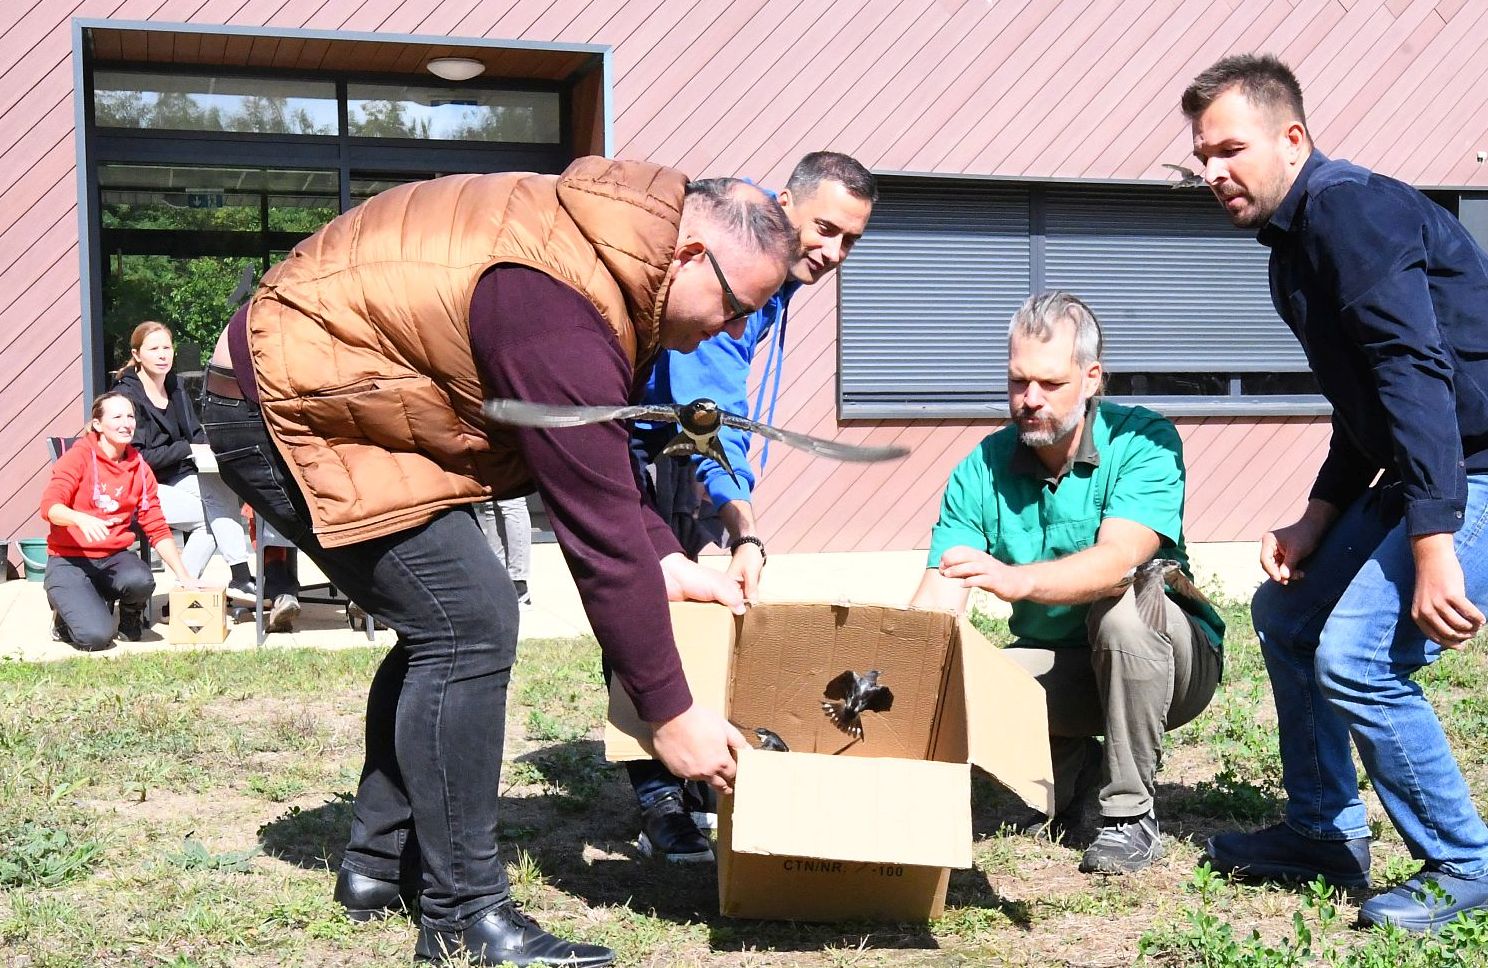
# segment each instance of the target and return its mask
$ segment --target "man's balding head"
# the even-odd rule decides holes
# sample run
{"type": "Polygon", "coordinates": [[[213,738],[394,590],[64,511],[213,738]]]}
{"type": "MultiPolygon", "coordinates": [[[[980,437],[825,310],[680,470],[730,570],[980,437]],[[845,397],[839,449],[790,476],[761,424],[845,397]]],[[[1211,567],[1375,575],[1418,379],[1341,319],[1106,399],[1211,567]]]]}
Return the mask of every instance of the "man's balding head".
{"type": "Polygon", "coordinates": [[[674,275],[661,322],[662,346],[687,352],[725,328],[742,335],[743,319],[762,305],[781,285],[799,250],[797,232],[777,202],[762,190],[739,179],[717,178],[691,181],[687,186],[674,261],[674,275]]]}
{"type": "Polygon", "coordinates": [[[683,235],[692,230],[715,239],[715,253],[736,247],[751,255],[780,260],[784,265],[794,260],[798,247],[795,229],[777,202],[767,193],[752,184],[736,178],[710,178],[691,181],[686,188],[681,228],[683,235]]]}

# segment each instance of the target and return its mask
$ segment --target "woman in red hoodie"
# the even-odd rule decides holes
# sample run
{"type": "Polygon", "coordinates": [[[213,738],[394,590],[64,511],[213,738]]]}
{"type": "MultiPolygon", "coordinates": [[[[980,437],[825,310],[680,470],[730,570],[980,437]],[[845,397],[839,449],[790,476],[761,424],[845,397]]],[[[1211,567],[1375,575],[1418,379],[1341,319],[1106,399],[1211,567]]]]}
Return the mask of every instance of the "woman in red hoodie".
{"type": "Polygon", "coordinates": [[[131,528],[136,517],[149,540],[180,583],[193,588],[196,583],[186,570],[159,505],[155,474],[131,445],[136,423],[134,405],[125,395],[109,391],[93,401],[89,431],[57,461],[41,498],[41,514],[50,524],[45,589],[55,614],[54,635],[82,651],[100,651],[114,646],[113,600],[120,601],[118,635],[135,642],[143,635],[144,611],[155,586],[149,566],[129,549],[135,536],[131,528]]]}

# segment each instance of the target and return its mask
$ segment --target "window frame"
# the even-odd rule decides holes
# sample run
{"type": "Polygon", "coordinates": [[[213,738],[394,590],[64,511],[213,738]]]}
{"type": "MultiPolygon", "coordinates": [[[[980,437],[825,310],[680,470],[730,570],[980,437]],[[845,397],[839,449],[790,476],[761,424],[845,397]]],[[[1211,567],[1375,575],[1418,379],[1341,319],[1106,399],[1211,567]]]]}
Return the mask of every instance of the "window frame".
{"type": "MultiPolygon", "coordinates": [[[[348,71],[282,70],[232,65],[181,64],[98,59],[83,38],[91,28],[147,27],[166,31],[182,26],[79,19],[73,22],[75,116],[78,162],[84,401],[109,385],[104,365],[102,272],[104,265],[97,171],[100,165],[183,163],[206,166],[281,167],[289,157],[296,166],[335,169],[338,174],[340,212],[351,208],[350,186],[353,175],[562,170],[574,156],[574,97],[589,72],[580,72],[561,80],[483,77],[451,87],[492,90],[534,90],[559,94],[560,141],[554,143],[449,141],[351,136],[347,134],[347,83],[442,85],[430,75],[348,71]],[[99,71],[333,81],[336,89],[338,133],[334,135],[129,129],[97,126],[95,116],[95,73],[99,71]]],[[[609,50],[588,45],[551,45],[554,50],[582,50],[599,56],[604,78],[600,94],[608,145],[610,99],[609,50]]],[[[252,36],[291,37],[321,35],[316,32],[226,26],[209,30],[252,36]]],[[[370,39],[369,35],[336,31],[322,36],[350,39],[370,39]]],[[[387,35],[376,40],[391,43],[405,38],[387,35]]],[[[503,47],[498,41],[480,46],[503,47]]],[[[443,44],[457,38],[437,38],[443,44]]]]}
{"type": "MultiPolygon", "coordinates": [[[[1033,178],[893,171],[876,173],[881,195],[897,186],[912,188],[944,184],[952,188],[958,183],[970,189],[1000,185],[1027,191],[1030,209],[1028,228],[1029,266],[1029,292],[1043,290],[1047,236],[1044,215],[1046,192],[1064,187],[1090,187],[1115,190],[1167,188],[1167,183],[1141,180],[1033,178]]],[[[849,400],[843,347],[852,336],[844,318],[844,271],[837,272],[836,408],[839,421],[868,420],[999,419],[1008,416],[1005,391],[976,402],[946,399],[925,402],[849,400]]],[[[1229,376],[1230,396],[1154,395],[1112,395],[1108,399],[1125,404],[1144,406],[1169,416],[1311,416],[1331,414],[1331,407],[1321,394],[1246,395],[1240,392],[1240,373],[1245,370],[1191,370],[1229,376]]],[[[1276,372],[1306,372],[1304,368],[1276,372]]],[[[868,236],[875,230],[870,220],[868,236]]],[[[1259,368],[1253,372],[1273,372],[1259,368]]]]}

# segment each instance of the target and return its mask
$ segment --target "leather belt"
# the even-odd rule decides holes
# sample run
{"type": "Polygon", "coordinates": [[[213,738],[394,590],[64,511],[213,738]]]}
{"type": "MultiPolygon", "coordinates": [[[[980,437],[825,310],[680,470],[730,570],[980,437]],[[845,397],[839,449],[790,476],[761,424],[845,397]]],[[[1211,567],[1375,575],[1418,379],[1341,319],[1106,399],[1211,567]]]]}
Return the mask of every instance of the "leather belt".
{"type": "Polygon", "coordinates": [[[246,399],[242,389],[232,371],[209,365],[204,378],[204,389],[208,392],[220,397],[232,399],[246,399]]]}

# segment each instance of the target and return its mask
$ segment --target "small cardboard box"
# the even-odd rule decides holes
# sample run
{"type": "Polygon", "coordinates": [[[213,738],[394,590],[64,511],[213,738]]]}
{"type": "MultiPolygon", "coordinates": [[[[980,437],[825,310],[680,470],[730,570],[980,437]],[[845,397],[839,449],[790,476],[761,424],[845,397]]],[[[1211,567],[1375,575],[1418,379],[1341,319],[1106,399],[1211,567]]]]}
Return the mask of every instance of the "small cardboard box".
{"type": "MultiPolygon", "coordinates": [[[[680,603],[672,605],[673,628],[695,702],[722,711],[746,732],[763,725],[781,736],[792,752],[740,751],[734,795],[720,799],[717,847],[720,909],[725,916],[812,921],[861,920],[903,921],[936,918],[942,913],[950,868],[971,868],[970,766],[982,768],[1032,807],[1052,813],[1053,787],[1044,696],[1040,685],[965,621],[950,613],[860,604],[801,603],[757,605],[739,619],[718,605],[680,603]],[[873,669],[895,695],[890,711],[863,713],[861,741],[840,732],[821,711],[825,684],[842,672],[873,669]]],[[[613,761],[651,758],[650,732],[617,679],[611,689],[605,753],[613,761]]]]}
{"type": "Polygon", "coordinates": [[[167,637],[170,644],[219,644],[225,641],[227,634],[226,601],[225,587],[195,589],[175,588],[170,591],[170,617],[167,637]]]}

